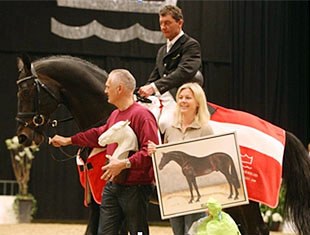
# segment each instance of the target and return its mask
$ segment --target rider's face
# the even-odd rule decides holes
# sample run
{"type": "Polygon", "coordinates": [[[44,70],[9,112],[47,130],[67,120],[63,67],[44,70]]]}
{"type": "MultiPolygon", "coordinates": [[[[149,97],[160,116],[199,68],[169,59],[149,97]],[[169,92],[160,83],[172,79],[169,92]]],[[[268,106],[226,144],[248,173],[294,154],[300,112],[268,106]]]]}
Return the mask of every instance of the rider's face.
{"type": "Polygon", "coordinates": [[[171,40],[179,34],[182,28],[183,22],[183,20],[181,19],[177,21],[170,15],[166,15],[164,16],[160,16],[159,20],[160,28],[165,38],[171,40]]]}
{"type": "Polygon", "coordinates": [[[197,111],[199,105],[195,98],[193,93],[191,89],[187,88],[185,88],[180,92],[178,97],[177,98],[177,103],[179,107],[180,112],[184,114],[190,114],[194,116],[196,115],[197,111]]]}

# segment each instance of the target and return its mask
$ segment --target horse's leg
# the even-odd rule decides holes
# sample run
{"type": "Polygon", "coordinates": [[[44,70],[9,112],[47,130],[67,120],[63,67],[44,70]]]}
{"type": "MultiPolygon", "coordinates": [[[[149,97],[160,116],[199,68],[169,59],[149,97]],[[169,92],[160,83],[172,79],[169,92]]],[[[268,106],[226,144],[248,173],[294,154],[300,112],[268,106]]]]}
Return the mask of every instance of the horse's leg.
{"type": "Polygon", "coordinates": [[[236,200],[240,197],[237,196],[239,196],[239,192],[238,189],[234,183],[235,195],[234,200],[236,200]]]}
{"type": "Polygon", "coordinates": [[[228,197],[228,199],[231,199],[233,195],[233,191],[232,186],[233,185],[231,181],[230,175],[227,168],[225,169],[219,169],[220,172],[224,175],[226,179],[228,184],[229,184],[230,193],[228,197]]]}
{"type": "Polygon", "coordinates": [[[235,188],[235,195],[234,200],[236,200],[240,197],[238,197],[239,194],[238,189],[235,188]]]}
{"type": "Polygon", "coordinates": [[[228,197],[228,199],[231,199],[233,195],[233,191],[231,182],[228,181],[229,185],[230,193],[228,197]]]}
{"type": "Polygon", "coordinates": [[[192,181],[190,176],[186,176],[186,179],[188,183],[190,191],[191,197],[189,201],[189,203],[192,203],[194,198],[193,193],[192,181]]]}
{"type": "Polygon", "coordinates": [[[197,184],[196,177],[193,176],[193,182],[192,180],[195,189],[197,193],[197,197],[196,202],[198,202],[200,200],[201,196],[199,192],[198,185],[197,184]]]}
{"type": "Polygon", "coordinates": [[[229,161],[225,161],[223,165],[219,170],[224,175],[226,179],[229,184],[230,190],[230,194],[228,198],[231,199],[233,195],[233,191],[232,186],[234,187],[235,191],[235,195],[234,200],[238,199],[239,194],[238,189],[239,187],[240,189],[240,184],[238,178],[238,177],[235,166],[232,160],[229,158],[230,159],[225,159],[229,161]]]}
{"type": "Polygon", "coordinates": [[[96,235],[98,231],[99,217],[100,214],[99,205],[94,201],[92,195],[91,197],[91,201],[88,205],[89,210],[89,214],[87,227],[85,233],[85,235],[96,235]]]}
{"type": "Polygon", "coordinates": [[[264,222],[262,218],[259,206],[260,205],[256,202],[250,201],[250,203],[249,204],[236,207],[234,207],[223,209],[229,214],[230,214],[238,226],[239,230],[242,235],[269,235],[269,228],[264,222]]]}
{"type": "Polygon", "coordinates": [[[230,177],[229,177],[233,186],[234,186],[235,192],[235,196],[234,200],[238,199],[239,193],[238,189],[240,188],[240,183],[239,181],[237,172],[233,161],[230,158],[230,177]]]}

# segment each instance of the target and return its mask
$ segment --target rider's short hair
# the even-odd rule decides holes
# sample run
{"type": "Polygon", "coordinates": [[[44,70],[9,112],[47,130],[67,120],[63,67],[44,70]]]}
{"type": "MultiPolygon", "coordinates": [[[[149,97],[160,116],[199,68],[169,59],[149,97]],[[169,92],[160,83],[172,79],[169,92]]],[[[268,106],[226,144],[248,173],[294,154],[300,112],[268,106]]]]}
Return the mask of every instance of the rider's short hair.
{"type": "Polygon", "coordinates": [[[162,16],[171,15],[173,19],[175,19],[177,21],[181,20],[182,18],[183,20],[183,15],[182,11],[179,7],[172,5],[167,5],[165,6],[159,11],[159,15],[162,16]]]}

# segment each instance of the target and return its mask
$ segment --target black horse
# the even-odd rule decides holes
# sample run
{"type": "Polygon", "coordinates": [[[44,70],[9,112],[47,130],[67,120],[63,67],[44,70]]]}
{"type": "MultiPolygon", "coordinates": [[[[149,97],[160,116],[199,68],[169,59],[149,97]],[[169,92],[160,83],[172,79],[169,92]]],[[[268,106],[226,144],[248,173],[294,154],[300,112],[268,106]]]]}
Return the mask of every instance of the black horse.
{"type": "MultiPolygon", "coordinates": [[[[105,71],[90,63],[80,59],[67,56],[54,56],[35,61],[32,63],[27,60],[18,59],[18,66],[19,74],[17,82],[18,88],[18,108],[17,119],[19,123],[17,129],[17,133],[20,143],[29,146],[33,141],[38,144],[43,143],[44,139],[44,129],[50,122],[49,117],[56,109],[59,104],[64,104],[71,112],[78,125],[81,129],[87,128],[100,120],[105,120],[114,108],[114,107],[108,104],[104,91],[107,75],[105,71]]],[[[299,139],[289,132],[286,132],[286,136],[285,149],[283,159],[283,183],[286,188],[285,207],[287,213],[287,217],[293,221],[299,233],[303,235],[310,235],[310,159],[307,151],[299,139]]],[[[262,219],[258,203],[252,201],[247,205],[234,207],[227,210],[228,213],[232,215],[236,222],[241,225],[240,229],[243,234],[269,234],[268,229],[262,219]]]]}
{"type": "Polygon", "coordinates": [[[193,156],[181,151],[170,151],[163,154],[159,164],[159,170],[162,170],[170,161],[174,161],[181,167],[183,175],[186,177],[187,182],[189,186],[191,197],[188,203],[192,203],[194,199],[193,190],[193,185],[196,191],[197,195],[196,203],[200,200],[201,196],[199,192],[198,186],[196,181],[196,177],[206,175],[211,173],[217,171],[221,172],[225,177],[229,185],[230,191],[228,198],[232,198],[233,194],[233,186],[235,191],[235,195],[234,200],[238,199],[240,184],[236,170],[235,166],[231,157],[227,153],[219,152],[213,153],[204,157],[199,157],[193,156]]]}

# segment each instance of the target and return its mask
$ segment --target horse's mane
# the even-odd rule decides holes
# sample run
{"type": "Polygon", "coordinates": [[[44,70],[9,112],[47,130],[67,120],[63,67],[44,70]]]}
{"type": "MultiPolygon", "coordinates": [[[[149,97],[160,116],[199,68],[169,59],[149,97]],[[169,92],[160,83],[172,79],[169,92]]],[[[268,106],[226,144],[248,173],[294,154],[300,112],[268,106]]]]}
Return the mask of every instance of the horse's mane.
{"type": "Polygon", "coordinates": [[[98,74],[103,75],[106,77],[107,76],[107,72],[96,65],[91,63],[91,62],[85,60],[78,57],[75,57],[67,55],[52,55],[54,56],[43,57],[36,60],[33,62],[37,65],[37,69],[40,69],[42,64],[46,62],[55,62],[53,61],[64,63],[70,65],[70,64],[73,66],[82,65],[98,74]]]}

